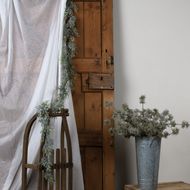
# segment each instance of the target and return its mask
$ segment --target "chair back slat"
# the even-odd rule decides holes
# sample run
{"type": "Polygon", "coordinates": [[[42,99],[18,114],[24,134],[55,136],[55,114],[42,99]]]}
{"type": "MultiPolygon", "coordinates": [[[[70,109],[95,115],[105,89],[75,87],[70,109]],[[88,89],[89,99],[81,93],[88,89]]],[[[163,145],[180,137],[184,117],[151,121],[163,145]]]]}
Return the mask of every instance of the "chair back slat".
{"type": "Polygon", "coordinates": [[[56,190],[60,190],[60,166],[59,168],[60,164],[60,149],[56,149],[56,190]]]}
{"type": "MultiPolygon", "coordinates": [[[[65,132],[66,139],[67,143],[67,147],[68,149],[67,148],[68,154],[68,163],[72,164],[72,159],[73,161],[72,155],[71,140],[68,126],[67,122],[66,117],[64,117],[62,118],[64,126],[61,128],[64,128],[65,132]]],[[[72,166],[68,168],[68,190],[72,190],[72,183],[71,179],[73,174],[72,173],[72,166]]]]}
{"type": "Polygon", "coordinates": [[[43,176],[43,190],[48,190],[48,186],[47,181],[43,176]]]}
{"type": "Polygon", "coordinates": [[[41,143],[39,152],[39,162],[38,164],[34,164],[28,163],[28,149],[30,133],[34,123],[35,122],[37,118],[37,114],[34,115],[28,123],[25,130],[24,134],[23,145],[22,168],[22,190],[27,190],[27,184],[28,180],[27,175],[27,170],[29,169],[36,170],[38,173],[38,190],[72,190],[72,177],[73,179],[72,170],[73,165],[72,160],[72,151],[71,140],[68,126],[66,117],[69,115],[68,110],[69,109],[62,109],[60,112],[54,113],[50,110],[49,111],[49,116],[54,118],[57,117],[61,117],[62,120],[61,125],[60,144],[60,148],[57,149],[53,151],[53,174],[55,179],[53,184],[48,183],[46,179],[45,181],[43,168],[41,166],[40,162],[43,154],[42,153],[43,143],[41,143]]]}

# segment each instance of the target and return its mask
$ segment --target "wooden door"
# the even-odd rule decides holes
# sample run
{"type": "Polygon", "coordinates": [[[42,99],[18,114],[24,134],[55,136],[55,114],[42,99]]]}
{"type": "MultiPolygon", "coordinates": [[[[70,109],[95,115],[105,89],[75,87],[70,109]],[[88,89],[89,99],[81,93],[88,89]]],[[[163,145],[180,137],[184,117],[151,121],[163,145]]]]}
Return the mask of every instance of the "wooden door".
{"type": "Polygon", "coordinates": [[[114,89],[113,72],[113,40],[112,36],[113,32],[112,23],[112,0],[75,0],[78,8],[77,17],[77,22],[79,33],[79,37],[76,39],[77,43],[77,56],[73,61],[77,74],[75,81],[75,87],[73,91],[73,97],[76,120],[78,129],[82,160],[84,178],[85,186],[85,190],[113,190],[115,189],[113,140],[110,136],[108,130],[112,125],[113,123],[111,119],[113,110],[113,93],[114,89]]]}

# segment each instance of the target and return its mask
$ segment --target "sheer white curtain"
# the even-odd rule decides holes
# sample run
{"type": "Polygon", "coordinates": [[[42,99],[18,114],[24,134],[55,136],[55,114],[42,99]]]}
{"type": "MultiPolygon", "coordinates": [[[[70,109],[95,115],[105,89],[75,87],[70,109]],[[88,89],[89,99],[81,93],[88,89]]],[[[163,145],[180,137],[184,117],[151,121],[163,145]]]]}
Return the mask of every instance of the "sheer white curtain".
{"type": "MultiPolygon", "coordinates": [[[[66,0],[0,0],[0,190],[15,190],[20,189],[21,181],[21,170],[22,142],[23,132],[27,122],[36,111],[36,107],[43,101],[47,100],[51,100],[58,83],[58,63],[61,45],[63,16],[65,10],[66,0]]],[[[66,101],[66,105],[70,112],[69,123],[72,141],[74,164],[74,178],[73,182],[74,190],[84,190],[83,183],[79,150],[76,128],[71,94],[66,101]]],[[[41,126],[37,125],[33,131],[30,143],[30,153],[29,160],[34,161],[36,154],[36,147],[39,146],[41,126]]],[[[34,186],[32,189],[35,190],[34,186]]]]}

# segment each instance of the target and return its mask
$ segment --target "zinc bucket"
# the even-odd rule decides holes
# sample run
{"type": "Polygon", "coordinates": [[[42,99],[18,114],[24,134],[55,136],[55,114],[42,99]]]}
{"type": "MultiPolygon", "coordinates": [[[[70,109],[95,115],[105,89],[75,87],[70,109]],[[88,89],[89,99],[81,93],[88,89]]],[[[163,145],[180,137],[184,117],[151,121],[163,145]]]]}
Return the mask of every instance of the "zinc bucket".
{"type": "Polygon", "coordinates": [[[135,138],[136,144],[136,153],[137,167],[137,171],[138,183],[140,190],[155,190],[157,189],[158,179],[159,166],[160,154],[161,142],[161,138],[157,137],[137,137],[135,138]]]}

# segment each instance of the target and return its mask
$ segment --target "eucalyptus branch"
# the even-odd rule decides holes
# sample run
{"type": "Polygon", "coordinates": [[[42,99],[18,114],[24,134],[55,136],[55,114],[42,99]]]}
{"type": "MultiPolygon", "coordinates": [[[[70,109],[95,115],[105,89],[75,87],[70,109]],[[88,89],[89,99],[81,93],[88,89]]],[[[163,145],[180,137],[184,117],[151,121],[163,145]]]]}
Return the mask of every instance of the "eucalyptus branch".
{"type": "Polygon", "coordinates": [[[116,134],[121,135],[125,137],[136,136],[141,136],[139,137],[146,136],[150,136],[167,137],[170,135],[175,135],[179,133],[179,128],[176,126],[181,126],[181,128],[187,128],[190,126],[188,122],[183,120],[181,124],[176,123],[173,116],[172,116],[168,110],[164,110],[163,112],[160,112],[156,109],[145,109],[144,107],[145,101],[145,97],[144,95],[139,98],[142,109],[131,109],[125,104],[122,105],[122,109],[118,110],[116,110],[113,114],[113,119],[115,120],[116,124],[114,127],[110,128],[110,132],[112,136],[116,134]]]}

